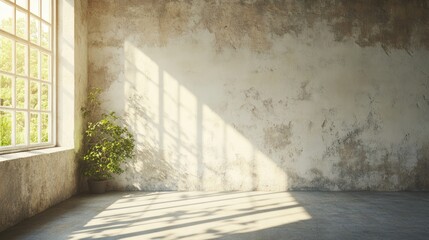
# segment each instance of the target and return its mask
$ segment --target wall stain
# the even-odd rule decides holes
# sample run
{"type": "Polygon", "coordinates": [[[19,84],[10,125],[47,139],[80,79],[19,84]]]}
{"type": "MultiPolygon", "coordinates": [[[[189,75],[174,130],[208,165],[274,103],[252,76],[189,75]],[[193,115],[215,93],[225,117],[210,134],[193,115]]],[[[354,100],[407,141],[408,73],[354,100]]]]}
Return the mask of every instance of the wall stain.
{"type": "Polygon", "coordinates": [[[358,131],[352,131],[345,137],[335,150],[340,159],[333,167],[331,171],[336,174],[329,177],[323,175],[323,172],[317,168],[312,168],[303,176],[301,176],[291,169],[287,170],[289,186],[291,190],[315,190],[319,191],[354,190],[376,190],[380,191],[415,190],[429,190],[429,178],[427,173],[429,172],[429,153],[427,145],[421,148],[419,151],[417,164],[411,169],[405,165],[409,154],[403,146],[408,140],[407,133],[399,146],[388,150],[384,148],[372,148],[359,139],[362,132],[358,131]],[[374,152],[384,152],[380,159],[374,158],[374,152]]]}
{"type": "Polygon", "coordinates": [[[244,91],[244,94],[247,100],[248,99],[259,100],[260,98],[260,94],[258,90],[255,89],[257,88],[252,87],[244,91]]]}
{"type": "Polygon", "coordinates": [[[288,103],[287,100],[279,100],[278,103],[281,107],[287,108],[288,107],[288,103]]]}
{"type": "Polygon", "coordinates": [[[258,119],[261,119],[261,116],[258,109],[254,104],[250,103],[244,103],[244,104],[240,106],[240,110],[244,110],[244,111],[249,112],[253,115],[252,116],[258,119]]]}
{"type": "Polygon", "coordinates": [[[360,131],[353,131],[342,141],[337,150],[341,160],[332,167],[338,171],[339,178],[338,183],[340,189],[345,189],[349,188],[353,189],[357,189],[360,181],[367,176],[370,172],[370,165],[367,154],[368,149],[364,146],[362,141],[356,137],[360,134],[360,131]]]}
{"type": "Polygon", "coordinates": [[[161,46],[165,46],[168,42],[168,40],[179,36],[184,32],[188,31],[188,25],[190,20],[191,14],[191,5],[189,2],[177,1],[167,1],[163,4],[160,4],[159,10],[157,11],[159,14],[158,18],[159,24],[159,32],[160,42],[161,46]]]}
{"type": "Polygon", "coordinates": [[[310,100],[312,95],[311,94],[308,90],[307,88],[309,83],[309,81],[305,81],[301,83],[300,90],[299,94],[297,99],[301,101],[310,100]]]}
{"type": "Polygon", "coordinates": [[[322,171],[316,168],[312,168],[311,170],[310,168],[311,178],[311,179],[309,183],[308,182],[308,186],[310,186],[315,190],[319,190],[328,191],[334,188],[335,188],[336,183],[335,185],[334,181],[323,175],[322,171]]]}
{"type": "Polygon", "coordinates": [[[128,32],[143,33],[144,39],[140,39],[143,44],[163,46],[174,38],[196,30],[207,30],[215,36],[215,48],[219,51],[228,48],[236,49],[245,46],[256,52],[265,51],[271,49],[273,36],[282,36],[286,34],[297,36],[303,33],[305,29],[315,27],[316,23],[323,22],[329,26],[335,41],[343,41],[352,40],[361,47],[376,46],[381,45],[388,55],[391,49],[405,49],[411,54],[413,48],[424,48],[429,49],[429,4],[424,0],[399,1],[395,0],[373,1],[359,0],[355,1],[341,0],[297,1],[268,1],[264,0],[250,1],[183,1],[179,0],[163,1],[141,1],[129,0],[125,1],[89,1],[89,11],[90,23],[100,23],[90,28],[90,32],[97,31],[97,27],[102,21],[95,19],[105,16],[111,16],[117,19],[128,32]],[[151,26],[145,30],[140,26],[151,26]]]}
{"type": "Polygon", "coordinates": [[[428,106],[429,104],[429,98],[425,95],[422,96],[424,101],[425,101],[428,106]]]}
{"type": "Polygon", "coordinates": [[[286,171],[288,178],[288,188],[293,191],[331,191],[336,189],[336,183],[331,179],[323,175],[322,171],[316,168],[311,168],[308,173],[309,178],[305,178],[301,176],[294,171],[290,169],[286,171]]]}
{"type": "MultiPolygon", "coordinates": [[[[390,150],[383,146],[372,144],[362,140],[362,136],[365,132],[369,131],[375,135],[380,127],[379,122],[371,110],[362,125],[358,125],[348,132],[342,137],[336,137],[332,144],[326,148],[324,155],[322,157],[322,162],[334,156],[338,157],[339,161],[333,164],[333,171],[338,176],[331,179],[339,190],[396,190],[400,189],[405,190],[413,190],[419,181],[423,184],[417,189],[423,189],[423,186],[428,186],[428,181],[423,172],[417,173],[417,167],[413,170],[408,169],[404,164],[407,162],[408,153],[400,146],[406,145],[409,139],[409,133],[406,133],[402,141],[398,147],[393,147],[390,150]],[[411,182],[412,176],[416,176],[416,183],[411,182]],[[384,153],[380,158],[376,157],[378,153],[384,153]]],[[[426,153],[423,153],[419,159],[421,166],[419,169],[425,169],[427,158],[424,157],[426,153]]]]}
{"type": "Polygon", "coordinates": [[[291,143],[290,139],[292,135],[292,124],[290,121],[287,125],[285,124],[278,124],[280,125],[275,124],[271,127],[267,128],[264,129],[264,138],[265,146],[274,150],[280,150],[285,148],[291,143]]]}
{"type": "Polygon", "coordinates": [[[407,1],[396,1],[392,0],[378,1],[367,1],[363,0],[355,1],[339,0],[341,1],[333,1],[333,4],[327,8],[321,9],[321,18],[327,20],[332,27],[332,30],[336,37],[336,40],[341,41],[350,38],[354,39],[357,44],[362,47],[373,46],[379,44],[388,51],[391,49],[410,49],[413,45],[426,48],[429,48],[429,44],[428,40],[429,34],[429,29],[426,27],[429,22],[429,14],[428,2],[423,0],[407,1]]]}
{"type": "Polygon", "coordinates": [[[327,121],[325,118],[321,125],[321,128],[324,128],[326,125],[327,121]]]}
{"type": "Polygon", "coordinates": [[[263,100],[263,104],[265,108],[268,112],[273,112],[274,110],[274,108],[272,98],[267,99],[263,100]]]}
{"type": "Polygon", "coordinates": [[[429,144],[426,144],[419,149],[417,159],[417,163],[414,169],[415,177],[415,185],[416,189],[421,190],[429,190],[429,144]]]}

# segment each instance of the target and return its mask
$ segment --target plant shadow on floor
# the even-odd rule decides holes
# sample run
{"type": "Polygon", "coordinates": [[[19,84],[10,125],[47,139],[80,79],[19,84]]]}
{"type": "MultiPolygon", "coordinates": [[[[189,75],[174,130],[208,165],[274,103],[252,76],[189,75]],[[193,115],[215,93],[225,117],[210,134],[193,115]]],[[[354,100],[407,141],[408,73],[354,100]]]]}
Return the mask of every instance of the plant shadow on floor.
{"type": "Polygon", "coordinates": [[[0,234],[0,239],[248,239],[424,239],[429,233],[427,227],[429,219],[426,215],[429,210],[429,193],[384,193],[362,192],[112,192],[104,195],[86,195],[78,196],[46,211],[0,234]]]}

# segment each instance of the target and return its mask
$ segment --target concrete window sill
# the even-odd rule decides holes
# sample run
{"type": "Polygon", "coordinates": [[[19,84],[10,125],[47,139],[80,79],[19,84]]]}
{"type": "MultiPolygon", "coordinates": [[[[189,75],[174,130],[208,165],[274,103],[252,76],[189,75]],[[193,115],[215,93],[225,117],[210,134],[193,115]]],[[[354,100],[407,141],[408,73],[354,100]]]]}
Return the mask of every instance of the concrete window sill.
{"type": "Polygon", "coordinates": [[[2,155],[0,155],[0,162],[4,161],[8,161],[21,159],[26,158],[49,154],[62,152],[74,150],[73,148],[67,147],[53,147],[49,148],[40,149],[25,151],[23,152],[9,153],[2,155]]]}

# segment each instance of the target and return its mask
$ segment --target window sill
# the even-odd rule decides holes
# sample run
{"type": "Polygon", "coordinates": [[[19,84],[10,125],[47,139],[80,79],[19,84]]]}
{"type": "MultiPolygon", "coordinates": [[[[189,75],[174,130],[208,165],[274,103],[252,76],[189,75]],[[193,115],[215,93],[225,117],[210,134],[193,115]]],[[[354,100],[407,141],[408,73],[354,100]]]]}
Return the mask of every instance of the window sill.
{"type": "Polygon", "coordinates": [[[43,155],[68,151],[73,150],[74,150],[74,148],[64,147],[53,147],[49,148],[39,149],[24,151],[25,152],[7,153],[3,155],[0,155],[0,162],[26,158],[28,158],[43,155]]]}

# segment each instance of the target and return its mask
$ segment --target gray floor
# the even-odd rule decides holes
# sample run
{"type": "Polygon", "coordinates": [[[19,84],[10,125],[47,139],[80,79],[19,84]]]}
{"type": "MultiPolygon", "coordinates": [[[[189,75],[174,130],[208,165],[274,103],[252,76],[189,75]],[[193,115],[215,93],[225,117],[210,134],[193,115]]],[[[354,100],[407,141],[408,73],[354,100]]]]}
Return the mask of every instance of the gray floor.
{"type": "Polygon", "coordinates": [[[0,234],[0,239],[171,239],[327,239],[429,239],[429,193],[382,193],[354,192],[229,192],[116,192],[103,195],[83,195],[72,198],[0,234]]]}

